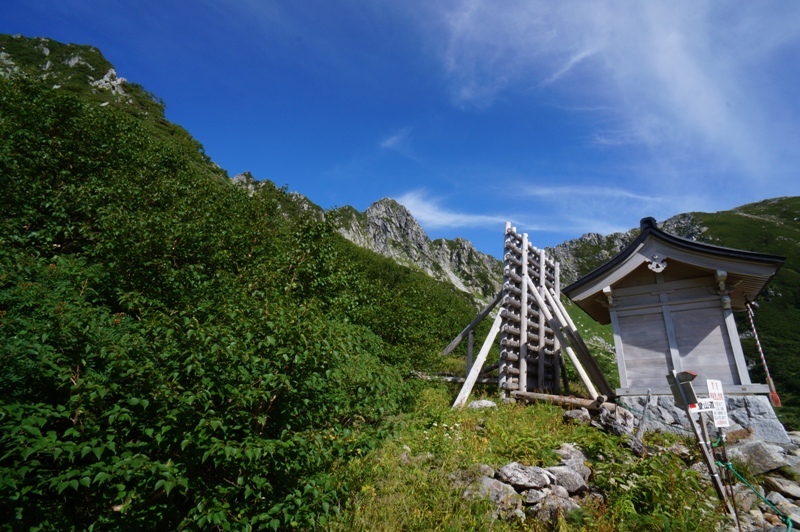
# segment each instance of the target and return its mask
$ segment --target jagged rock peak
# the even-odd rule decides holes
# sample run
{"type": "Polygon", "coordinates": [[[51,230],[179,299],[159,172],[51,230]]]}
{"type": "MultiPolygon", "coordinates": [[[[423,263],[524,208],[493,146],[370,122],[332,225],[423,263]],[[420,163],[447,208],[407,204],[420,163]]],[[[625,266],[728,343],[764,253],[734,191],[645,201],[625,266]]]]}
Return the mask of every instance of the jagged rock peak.
{"type": "Polygon", "coordinates": [[[407,208],[390,198],[384,198],[370,205],[362,214],[348,206],[330,211],[327,217],[334,225],[339,233],[355,244],[391,258],[400,264],[421,269],[434,278],[452,283],[460,290],[471,293],[482,302],[491,298],[499,291],[501,266],[498,260],[476,250],[469,241],[460,238],[452,241],[444,239],[431,240],[407,208]]]}
{"type": "Polygon", "coordinates": [[[413,259],[419,259],[430,241],[427,235],[408,209],[390,198],[383,198],[370,206],[365,212],[368,233],[377,246],[389,253],[391,247],[401,246],[413,259]]]}

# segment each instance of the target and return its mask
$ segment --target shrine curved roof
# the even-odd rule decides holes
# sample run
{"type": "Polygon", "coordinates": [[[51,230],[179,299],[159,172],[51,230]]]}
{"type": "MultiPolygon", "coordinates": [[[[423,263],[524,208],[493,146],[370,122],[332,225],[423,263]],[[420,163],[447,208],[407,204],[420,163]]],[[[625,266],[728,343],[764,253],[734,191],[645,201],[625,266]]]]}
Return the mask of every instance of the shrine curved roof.
{"type": "MultiPolygon", "coordinates": [[[[640,220],[640,233],[633,241],[610,260],[562,290],[564,294],[588,311],[582,301],[587,301],[605,288],[629,274],[633,267],[645,262],[650,262],[658,257],[646,254],[660,249],[667,252],[664,258],[678,260],[708,270],[730,270],[737,273],[739,278],[746,281],[747,287],[741,295],[749,301],[754,301],[769,281],[785,262],[785,257],[723,247],[691,240],[673,235],[658,229],[655,218],[650,217],[640,220]]],[[[590,315],[596,314],[599,309],[593,309],[590,315]]]]}

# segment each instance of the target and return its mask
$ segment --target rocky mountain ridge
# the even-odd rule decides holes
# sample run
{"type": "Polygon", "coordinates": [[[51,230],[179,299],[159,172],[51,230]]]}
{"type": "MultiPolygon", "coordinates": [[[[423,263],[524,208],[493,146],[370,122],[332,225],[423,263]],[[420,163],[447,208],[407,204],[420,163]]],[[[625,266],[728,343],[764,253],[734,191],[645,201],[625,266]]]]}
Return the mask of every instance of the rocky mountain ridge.
{"type": "MultiPolygon", "coordinates": [[[[452,283],[461,290],[473,293],[482,300],[489,299],[499,291],[502,277],[502,263],[493,257],[477,251],[469,240],[458,238],[454,240],[439,239],[431,241],[423,229],[406,208],[390,198],[385,198],[373,203],[363,214],[348,206],[328,211],[324,217],[332,222],[340,234],[357,245],[393,259],[398,263],[421,269],[435,278],[452,283]]],[[[545,250],[561,265],[562,285],[569,284],[609,260],[635,239],[639,232],[638,228],[626,232],[607,235],[588,233],[545,250]]],[[[711,240],[705,236],[707,230],[691,212],[674,216],[658,224],[659,228],[669,233],[688,239],[707,242],[711,240]]]]}
{"type": "MultiPolygon", "coordinates": [[[[399,264],[423,271],[435,279],[453,284],[457,289],[472,294],[480,304],[489,301],[499,292],[502,274],[500,261],[475,249],[470,241],[460,238],[453,240],[441,239],[431,240],[407,208],[388,197],[375,202],[361,213],[349,205],[325,211],[302,194],[289,192],[292,210],[303,211],[303,216],[327,221],[345,238],[356,245],[392,259],[399,264]]],[[[249,171],[233,176],[232,182],[252,194],[264,186],[274,187],[273,182],[256,180],[249,171]]],[[[287,209],[288,205],[282,205],[278,208],[287,209]]]]}
{"type": "Polygon", "coordinates": [[[431,240],[413,216],[406,208],[390,198],[384,198],[374,203],[361,214],[351,207],[342,207],[328,212],[325,218],[333,223],[339,233],[355,244],[391,258],[401,264],[421,269],[434,278],[451,283],[461,290],[472,293],[478,299],[484,301],[492,298],[500,290],[501,263],[495,258],[476,250],[470,241],[459,238],[453,240],[441,239],[431,240]]]}
{"type": "Polygon", "coordinates": [[[180,128],[166,122],[164,115],[165,104],[160,98],[149,92],[140,85],[118,75],[117,71],[98,49],[93,46],[59,42],[45,37],[30,38],[20,35],[0,34],[0,78],[24,78],[44,81],[54,90],[80,95],[87,100],[104,107],[110,105],[123,109],[129,113],[157,124],[161,128],[173,131],[180,128]]]}
{"type": "MultiPolygon", "coordinates": [[[[475,249],[470,241],[462,238],[431,240],[407,208],[390,198],[384,198],[375,202],[362,213],[349,205],[326,211],[301,194],[291,193],[292,201],[309,216],[330,222],[342,236],[358,246],[391,258],[397,263],[421,270],[438,280],[451,283],[460,290],[471,293],[481,302],[486,302],[499,292],[502,279],[502,262],[475,249]]],[[[611,259],[639,235],[639,229],[635,228],[628,231],[609,234],[587,233],[575,239],[571,239],[546,250],[561,266],[562,286],[568,285],[611,259]]],[[[666,232],[687,239],[720,245],[719,241],[708,233],[708,228],[695,213],[683,213],[658,223],[658,227],[666,232]]],[[[233,182],[253,192],[261,185],[248,171],[233,177],[233,182]]],[[[745,216],[754,216],[746,213],[746,205],[730,211],[745,216]]]]}

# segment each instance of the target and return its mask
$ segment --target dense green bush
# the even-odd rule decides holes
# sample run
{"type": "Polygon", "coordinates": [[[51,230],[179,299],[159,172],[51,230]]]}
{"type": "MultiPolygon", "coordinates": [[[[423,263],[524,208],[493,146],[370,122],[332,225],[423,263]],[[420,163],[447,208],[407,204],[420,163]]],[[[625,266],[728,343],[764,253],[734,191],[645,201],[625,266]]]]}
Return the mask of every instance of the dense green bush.
{"type": "Polygon", "coordinates": [[[323,523],[349,488],[330,473],[334,465],[373,448],[392,428],[388,421],[410,403],[407,370],[435,364],[436,354],[469,320],[474,311],[464,294],[350,245],[323,223],[296,218],[285,190],[265,186],[253,195],[231,183],[188,137],[163,138],[152,125],[111,107],[99,107],[23,79],[0,81],[0,205],[6,215],[0,222],[0,362],[6,373],[0,388],[0,518],[11,526],[38,529],[110,528],[228,528],[307,526],[323,523]]]}

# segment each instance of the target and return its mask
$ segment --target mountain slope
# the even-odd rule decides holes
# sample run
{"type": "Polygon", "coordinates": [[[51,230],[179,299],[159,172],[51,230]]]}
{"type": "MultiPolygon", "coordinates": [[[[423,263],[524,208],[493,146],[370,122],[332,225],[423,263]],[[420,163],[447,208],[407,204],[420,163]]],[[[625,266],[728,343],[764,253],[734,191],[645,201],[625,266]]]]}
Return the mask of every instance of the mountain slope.
{"type": "MultiPolygon", "coordinates": [[[[376,487],[342,473],[346,466],[371,467],[364,457],[395,433],[393,423],[415,402],[426,402],[425,383],[408,379],[409,372],[438,360],[437,351],[475,315],[469,297],[451,286],[351,244],[322,222],[314,204],[268,182],[234,186],[188,134],[133,98],[132,84],[119,82],[123,94],[93,84],[109,66],[87,49],[78,55],[93,68],[76,76],[82,62],[58,60],[63,78],[48,77],[58,46],[50,41],[3,36],[0,81],[0,332],[0,478],[0,519],[13,529],[276,529],[324,527],[330,516],[356,496],[373,494],[376,487]]],[[[789,342],[797,323],[797,198],[783,198],[713,215],[691,215],[702,238],[716,238],[747,249],[753,241],[793,257],[764,299],[759,319],[774,312],[762,329],[772,348],[786,348],[784,375],[798,365],[789,342]]],[[[469,440],[508,459],[535,451],[537,461],[552,459],[552,426],[561,426],[560,410],[549,404],[545,420],[526,408],[525,431],[509,429],[502,416],[518,417],[521,406],[503,408],[499,414],[467,413],[469,440]]],[[[637,472],[633,459],[618,452],[618,439],[611,437],[602,446],[586,426],[580,444],[592,449],[597,460],[620,465],[622,472],[604,475],[620,488],[597,508],[633,505],[626,493],[650,494],[665,515],[693,508],[686,503],[670,506],[669,486],[686,486],[686,476],[648,479],[653,471],[675,471],[656,462],[644,462],[637,472]]],[[[453,507],[451,467],[441,467],[443,454],[458,457],[460,414],[449,411],[450,388],[438,388],[442,406],[410,422],[428,447],[416,447],[421,483],[437,468],[446,496],[401,509],[411,515],[427,513],[431,505],[453,507]]],[[[424,261],[436,256],[436,242],[428,248],[406,212],[386,201],[371,223],[393,235],[385,244],[424,261]],[[412,234],[420,246],[401,242],[412,234]]],[[[575,246],[576,273],[606,252],[606,237],[598,237],[585,249],[575,246]]],[[[445,244],[440,254],[457,263],[470,264],[470,246],[445,244]]]]}
{"type": "MultiPolygon", "coordinates": [[[[445,338],[453,338],[475,313],[469,295],[352,244],[313,217],[294,196],[268,182],[251,191],[233,184],[188,134],[111,92],[99,92],[84,73],[71,91],[49,76],[42,79],[38,65],[59,47],[51,41],[2,36],[3,62],[8,68],[0,76],[0,348],[0,502],[0,522],[13,529],[283,529],[320,527],[351,490],[334,468],[366,452],[391,433],[391,420],[413,402],[418,383],[408,378],[412,369],[432,369],[445,338]]],[[[89,72],[104,71],[101,55],[80,52],[89,72]]],[[[75,72],[68,62],[62,75],[75,72]]]]}
{"type": "Polygon", "coordinates": [[[350,207],[344,207],[327,212],[326,217],[346,239],[364,248],[373,250],[402,264],[421,269],[434,278],[452,283],[460,290],[471,293],[484,302],[499,293],[501,276],[501,263],[497,259],[476,250],[469,241],[462,239],[448,240],[444,239],[430,240],[422,228],[407,209],[392,199],[385,198],[373,203],[363,214],[350,207]]]}

